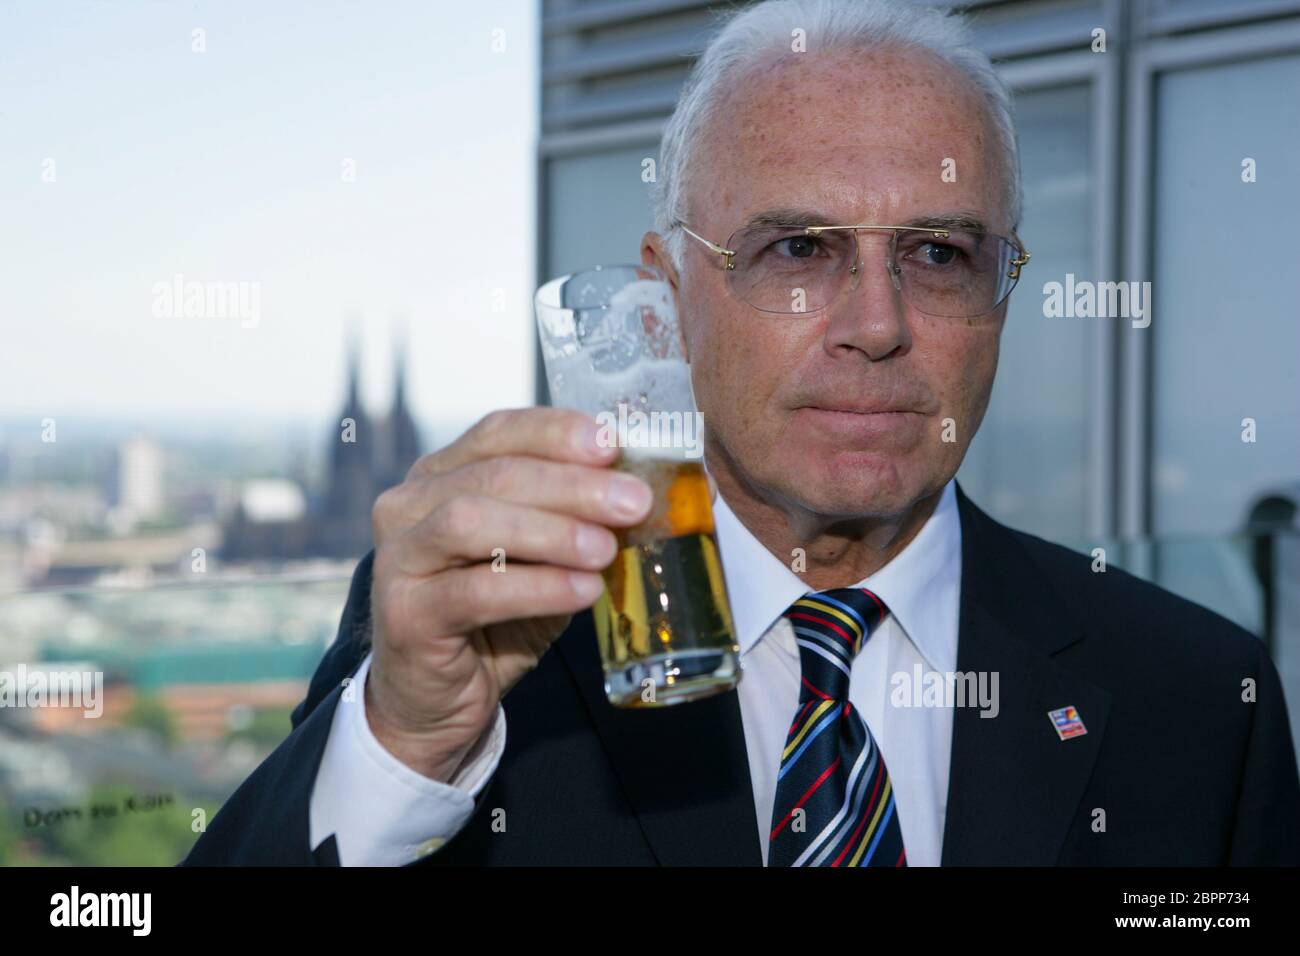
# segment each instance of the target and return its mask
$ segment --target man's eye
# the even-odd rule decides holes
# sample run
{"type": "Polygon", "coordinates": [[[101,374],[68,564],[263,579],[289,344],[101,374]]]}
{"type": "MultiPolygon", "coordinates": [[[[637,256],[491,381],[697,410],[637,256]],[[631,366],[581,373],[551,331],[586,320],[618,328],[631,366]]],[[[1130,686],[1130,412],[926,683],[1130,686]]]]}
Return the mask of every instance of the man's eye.
{"type": "Polygon", "coordinates": [[[773,245],[779,252],[792,258],[808,258],[815,254],[818,248],[818,241],[812,236],[800,235],[779,240],[773,245]]]}
{"type": "Polygon", "coordinates": [[[935,265],[951,265],[962,253],[954,246],[935,243],[926,243],[919,248],[919,258],[928,264],[935,265]]]}

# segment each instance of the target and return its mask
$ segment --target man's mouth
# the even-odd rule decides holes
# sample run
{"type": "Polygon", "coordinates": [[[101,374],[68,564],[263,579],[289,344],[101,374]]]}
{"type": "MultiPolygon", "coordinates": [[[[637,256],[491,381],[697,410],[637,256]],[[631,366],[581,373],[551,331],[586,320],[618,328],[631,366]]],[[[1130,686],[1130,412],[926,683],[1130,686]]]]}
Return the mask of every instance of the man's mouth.
{"type": "Polygon", "coordinates": [[[830,412],[842,414],[867,415],[914,414],[920,414],[912,409],[902,408],[877,406],[823,405],[811,405],[803,407],[811,410],[823,412],[830,412]]]}
{"type": "Polygon", "coordinates": [[[838,443],[873,445],[882,440],[900,438],[905,434],[912,434],[925,417],[915,410],[895,407],[859,405],[828,407],[808,405],[795,409],[796,417],[812,431],[832,435],[838,443]]]}

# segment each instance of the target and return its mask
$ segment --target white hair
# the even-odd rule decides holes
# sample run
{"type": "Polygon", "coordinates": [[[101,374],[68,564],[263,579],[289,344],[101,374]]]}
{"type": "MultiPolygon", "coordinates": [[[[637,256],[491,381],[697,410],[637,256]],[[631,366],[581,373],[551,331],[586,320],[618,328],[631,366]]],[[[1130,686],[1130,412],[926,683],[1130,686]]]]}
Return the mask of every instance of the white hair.
{"type": "Polygon", "coordinates": [[[682,268],[684,233],[674,225],[686,219],[686,186],[694,148],[704,130],[716,120],[723,97],[735,77],[774,62],[791,53],[793,31],[800,28],[811,48],[819,52],[864,51],[885,46],[926,51],[938,57],[972,82],[987,103],[994,130],[1002,148],[1007,186],[1006,205],[1014,229],[1019,226],[1023,200],[1018,149],[1011,96],[988,57],[973,45],[968,21],[962,16],[900,0],[766,0],[727,16],[721,29],[708,44],[691,71],[663,133],[658,174],[652,192],[655,226],[675,267],[682,268]]]}

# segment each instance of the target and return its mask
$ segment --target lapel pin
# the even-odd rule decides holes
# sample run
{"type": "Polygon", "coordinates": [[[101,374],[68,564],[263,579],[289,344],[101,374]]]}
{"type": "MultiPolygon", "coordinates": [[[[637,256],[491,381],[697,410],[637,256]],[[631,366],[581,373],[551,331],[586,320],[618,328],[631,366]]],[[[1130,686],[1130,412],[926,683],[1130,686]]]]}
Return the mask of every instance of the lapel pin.
{"type": "Polygon", "coordinates": [[[1086,729],[1075,707],[1069,706],[1051,711],[1048,715],[1060,739],[1064,740],[1086,734],[1086,729]]]}

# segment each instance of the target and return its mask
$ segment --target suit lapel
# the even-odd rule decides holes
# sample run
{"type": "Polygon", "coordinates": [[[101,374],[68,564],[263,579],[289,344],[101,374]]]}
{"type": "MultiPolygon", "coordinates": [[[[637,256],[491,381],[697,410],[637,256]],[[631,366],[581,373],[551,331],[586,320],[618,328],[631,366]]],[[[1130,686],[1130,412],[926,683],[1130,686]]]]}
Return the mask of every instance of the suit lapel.
{"type": "Polygon", "coordinates": [[[1078,806],[1102,742],[1110,700],[1110,693],[1074,675],[1052,656],[1084,637],[1076,620],[1009,530],[993,522],[957,488],[963,540],[958,671],[997,674],[999,709],[996,717],[982,717],[978,707],[955,707],[947,808],[942,856],[942,865],[1054,865],[1070,827],[1089,809],[1078,806]],[[1088,733],[1062,741],[1048,716],[1050,711],[1074,705],[1088,733]]]}
{"type": "Polygon", "coordinates": [[[655,709],[637,710],[614,708],[607,700],[591,612],[575,616],[568,634],[555,644],[570,670],[632,809],[659,864],[674,866],[711,866],[762,865],[753,794],[737,692],[732,691],[687,704],[655,709]]]}

